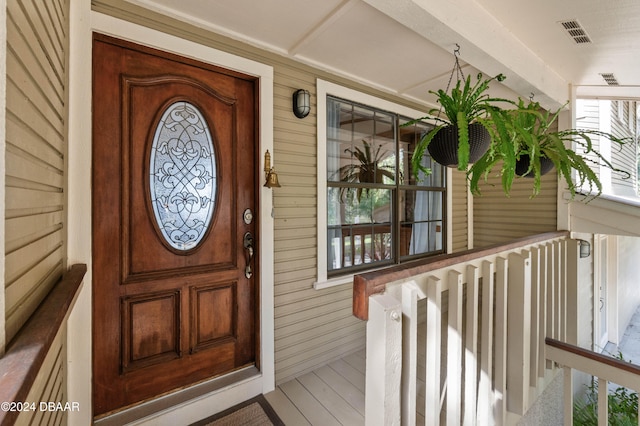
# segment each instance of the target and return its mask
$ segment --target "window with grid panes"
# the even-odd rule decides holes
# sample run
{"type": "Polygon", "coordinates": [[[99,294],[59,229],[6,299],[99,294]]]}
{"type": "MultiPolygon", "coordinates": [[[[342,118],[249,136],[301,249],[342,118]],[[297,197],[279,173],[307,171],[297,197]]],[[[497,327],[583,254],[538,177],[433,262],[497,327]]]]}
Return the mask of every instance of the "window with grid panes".
{"type": "Polygon", "coordinates": [[[396,263],[445,252],[446,218],[445,169],[431,160],[427,152],[423,158],[423,164],[432,170],[431,175],[415,177],[411,172],[411,158],[415,145],[432,127],[423,123],[406,124],[412,119],[339,98],[327,96],[327,274],[333,276],[396,263]]]}

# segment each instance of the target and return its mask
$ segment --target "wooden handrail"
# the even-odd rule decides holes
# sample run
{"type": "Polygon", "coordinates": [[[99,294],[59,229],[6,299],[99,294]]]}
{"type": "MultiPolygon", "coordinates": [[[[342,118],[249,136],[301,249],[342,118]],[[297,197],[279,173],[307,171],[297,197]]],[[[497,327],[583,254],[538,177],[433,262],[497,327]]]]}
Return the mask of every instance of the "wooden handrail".
{"type": "Polygon", "coordinates": [[[555,231],[517,239],[505,244],[499,244],[477,249],[473,249],[457,253],[437,256],[406,263],[379,270],[361,274],[354,276],[353,295],[353,315],[362,320],[368,320],[368,311],[369,297],[375,294],[383,293],[387,284],[391,282],[409,278],[421,274],[460,263],[468,262],[505,251],[512,250],[522,246],[539,243],[548,240],[570,236],[569,231],[555,231]]]}
{"type": "Polygon", "coordinates": [[[555,362],[564,368],[564,423],[573,424],[574,397],[572,383],[574,370],[584,373],[597,379],[598,386],[597,393],[598,407],[597,405],[598,424],[607,424],[608,406],[607,399],[609,384],[613,383],[617,386],[624,387],[636,392],[640,392],[640,367],[616,358],[604,355],[550,338],[545,338],[545,359],[555,362]]]}
{"type": "MultiPolygon", "coordinates": [[[[0,402],[24,402],[41,368],[47,354],[55,338],[70,310],[87,270],[87,266],[83,264],[72,265],[50,292],[8,346],[5,355],[0,358],[0,402]]],[[[13,425],[20,413],[16,411],[0,411],[0,425],[13,425]]]]}
{"type": "Polygon", "coordinates": [[[545,338],[546,345],[592,360],[630,373],[636,376],[640,377],[640,367],[613,357],[594,352],[577,346],[550,338],[545,338]]]}

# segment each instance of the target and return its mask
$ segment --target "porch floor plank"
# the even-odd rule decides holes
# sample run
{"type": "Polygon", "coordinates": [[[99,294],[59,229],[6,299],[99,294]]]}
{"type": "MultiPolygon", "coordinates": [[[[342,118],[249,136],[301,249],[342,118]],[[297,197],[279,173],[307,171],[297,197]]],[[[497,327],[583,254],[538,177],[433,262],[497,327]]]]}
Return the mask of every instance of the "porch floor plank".
{"type": "Polygon", "coordinates": [[[366,364],[365,359],[360,357],[360,354],[356,353],[354,353],[343,358],[344,361],[352,367],[363,374],[365,374],[366,366],[366,364]]]}
{"type": "Polygon", "coordinates": [[[332,415],[343,425],[364,425],[364,416],[358,412],[326,383],[315,374],[311,373],[299,378],[300,383],[324,406],[331,411],[332,415]]]}
{"type": "Polygon", "coordinates": [[[338,420],[332,415],[330,411],[326,408],[296,379],[279,386],[286,395],[296,406],[308,421],[313,425],[341,426],[338,420]]]}
{"type": "Polygon", "coordinates": [[[351,383],[364,394],[365,388],[365,374],[362,372],[354,368],[345,361],[343,360],[339,360],[329,364],[332,369],[342,376],[351,383]]]}
{"type": "Polygon", "coordinates": [[[365,393],[351,383],[328,365],[316,370],[316,374],[324,381],[331,384],[332,389],[353,407],[359,413],[364,416],[365,410],[365,393]]]}
{"type": "Polygon", "coordinates": [[[282,390],[278,386],[275,390],[264,395],[267,400],[285,425],[295,425],[306,426],[311,425],[290,399],[286,396],[282,390]]]}
{"type": "Polygon", "coordinates": [[[320,426],[331,425],[354,426],[364,425],[364,410],[365,402],[364,387],[365,377],[364,373],[365,359],[365,350],[350,355],[344,359],[333,362],[295,379],[278,386],[275,391],[265,394],[266,398],[278,415],[286,425],[307,425],[320,426]]]}

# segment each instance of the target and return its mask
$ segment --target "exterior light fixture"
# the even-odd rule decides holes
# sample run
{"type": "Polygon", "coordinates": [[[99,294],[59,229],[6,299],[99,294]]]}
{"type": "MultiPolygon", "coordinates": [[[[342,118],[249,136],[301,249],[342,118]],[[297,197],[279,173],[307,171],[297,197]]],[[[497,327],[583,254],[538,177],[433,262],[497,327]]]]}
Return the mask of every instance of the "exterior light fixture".
{"type": "Polygon", "coordinates": [[[265,177],[266,183],[265,181],[264,187],[268,188],[281,187],[278,180],[278,177],[273,167],[271,167],[271,155],[267,149],[264,156],[264,167],[265,177]]]}
{"type": "Polygon", "coordinates": [[[300,118],[304,118],[309,114],[311,109],[310,100],[310,92],[303,89],[299,89],[293,93],[293,111],[296,117],[300,118]]]}
{"type": "Polygon", "coordinates": [[[585,258],[590,256],[591,250],[591,246],[589,242],[584,240],[579,240],[579,254],[580,258],[585,258]]]}

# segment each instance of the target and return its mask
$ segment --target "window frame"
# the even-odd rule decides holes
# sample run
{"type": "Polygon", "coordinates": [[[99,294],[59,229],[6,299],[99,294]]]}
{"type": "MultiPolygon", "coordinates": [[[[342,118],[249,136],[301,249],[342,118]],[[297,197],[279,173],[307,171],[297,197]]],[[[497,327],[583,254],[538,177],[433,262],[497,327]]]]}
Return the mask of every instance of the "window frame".
{"type": "MultiPolygon", "coordinates": [[[[349,100],[349,101],[396,114],[402,117],[423,117],[427,113],[403,105],[317,78],[316,84],[317,108],[317,280],[314,284],[314,289],[320,289],[352,282],[355,274],[363,271],[349,273],[328,279],[327,202],[327,152],[326,148],[327,140],[327,96],[332,96],[349,100]]],[[[446,233],[443,237],[445,244],[443,250],[446,254],[451,252],[452,231],[451,227],[452,219],[451,207],[452,203],[451,185],[452,175],[450,168],[446,168],[446,173],[445,195],[443,203],[445,229],[446,233]]],[[[378,267],[372,266],[368,271],[389,267],[387,263],[378,267]]]]}

